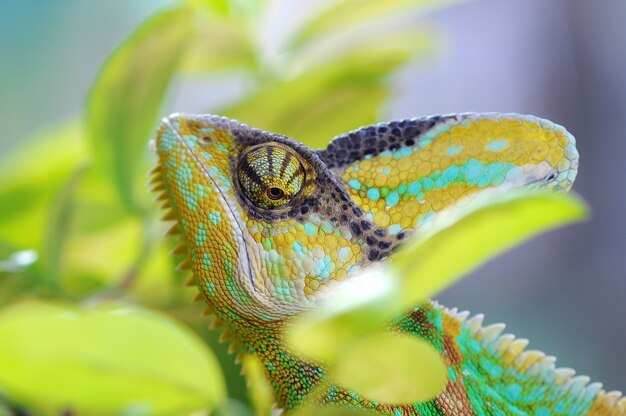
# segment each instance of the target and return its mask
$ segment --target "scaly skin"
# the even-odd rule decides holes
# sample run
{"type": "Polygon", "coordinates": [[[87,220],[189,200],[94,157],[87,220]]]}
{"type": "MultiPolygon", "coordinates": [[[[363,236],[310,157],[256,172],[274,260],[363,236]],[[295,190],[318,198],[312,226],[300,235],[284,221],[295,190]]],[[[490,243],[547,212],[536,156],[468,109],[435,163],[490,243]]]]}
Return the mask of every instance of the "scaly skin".
{"type": "Polygon", "coordinates": [[[372,410],[379,414],[410,415],[626,415],[626,403],[617,392],[605,393],[598,383],[588,384],[587,377],[572,377],[572,370],[554,368],[554,359],[535,351],[524,351],[527,342],[500,333],[504,327],[497,325],[481,328],[482,315],[467,320],[467,315],[432,304],[422,305],[393,323],[392,330],[417,336],[432,344],[442,355],[448,368],[449,379],[446,388],[432,401],[415,404],[387,404],[375,402],[334,384],[325,375],[324,366],[295,357],[281,342],[281,331],[288,318],[304,310],[310,310],[342,280],[357,279],[361,270],[388,257],[407,237],[431,223],[443,209],[452,207],[463,198],[472,198],[485,190],[529,186],[568,191],[575,177],[579,160],[573,138],[565,129],[548,121],[524,115],[474,114],[407,120],[362,128],[333,140],[325,150],[315,151],[284,136],[261,131],[227,118],[175,114],[163,120],[155,142],[159,161],[154,180],[167,208],[172,208],[165,218],[177,221],[169,233],[181,232],[185,243],[175,252],[188,252],[191,258],[181,265],[193,268],[194,280],[219,324],[226,326],[235,339],[235,346],[259,358],[273,387],[278,406],[288,410],[296,407],[316,387],[323,386],[324,402],[372,410]]]}

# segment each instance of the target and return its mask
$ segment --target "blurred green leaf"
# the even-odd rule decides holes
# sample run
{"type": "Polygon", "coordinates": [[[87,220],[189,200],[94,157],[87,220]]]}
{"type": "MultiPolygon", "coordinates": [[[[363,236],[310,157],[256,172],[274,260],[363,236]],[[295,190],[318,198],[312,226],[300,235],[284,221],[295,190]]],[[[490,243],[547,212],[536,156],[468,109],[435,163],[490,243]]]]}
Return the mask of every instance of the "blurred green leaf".
{"type": "Polygon", "coordinates": [[[501,253],[543,232],[568,224],[581,221],[587,217],[588,210],[584,201],[574,195],[547,191],[520,189],[492,194],[485,194],[467,202],[464,206],[452,210],[433,224],[432,228],[416,236],[416,240],[408,245],[391,258],[390,267],[396,271],[391,273],[399,277],[397,304],[398,311],[410,308],[445,288],[458,279],[501,253]]]}
{"type": "Polygon", "coordinates": [[[447,370],[438,352],[424,341],[413,337],[379,333],[359,340],[343,351],[336,362],[330,367],[329,376],[337,384],[355,391],[370,399],[386,403],[416,403],[432,399],[443,390],[447,381],[447,370]]]}
{"type": "MultiPolygon", "coordinates": [[[[64,262],[63,285],[68,295],[79,296],[113,285],[124,277],[143,249],[142,245],[143,235],[143,220],[131,216],[123,217],[106,227],[94,229],[87,229],[77,226],[73,227],[73,233],[67,241],[64,262]]],[[[78,209],[76,221],[80,225],[80,217],[89,215],[83,207],[78,209]]],[[[162,283],[158,273],[154,280],[162,283]]]]}
{"type": "Polygon", "coordinates": [[[394,307],[386,303],[392,302],[397,294],[396,281],[389,276],[385,268],[373,266],[358,276],[357,280],[348,287],[337,288],[346,291],[325,301],[320,308],[292,318],[284,333],[287,345],[301,356],[307,357],[312,360],[332,363],[338,361],[340,356],[346,348],[350,348],[354,340],[366,337],[373,333],[382,331],[393,317],[380,313],[394,307]]]}
{"type": "Polygon", "coordinates": [[[197,8],[208,10],[211,13],[223,17],[230,16],[234,18],[237,18],[243,21],[252,22],[256,19],[263,8],[266,2],[265,0],[185,0],[186,3],[197,8]]]}
{"type": "MultiPolygon", "coordinates": [[[[360,61],[364,55],[369,61],[382,61],[390,59],[394,61],[399,58],[407,60],[425,56],[433,50],[435,30],[421,27],[384,33],[376,33],[369,30],[350,32],[344,32],[335,36],[330,36],[297,49],[288,53],[284,70],[288,75],[294,77],[307,71],[316,71],[318,67],[327,65],[333,62],[342,61],[346,67],[350,65],[358,69],[360,64],[369,63],[360,61]]],[[[397,69],[392,65],[387,72],[397,69]]]]}
{"type": "Polygon", "coordinates": [[[190,42],[189,49],[182,64],[182,70],[194,73],[204,74],[208,71],[215,71],[237,69],[242,69],[251,71],[255,69],[256,61],[255,51],[245,27],[233,20],[213,19],[209,18],[202,22],[197,33],[190,42]]]}
{"type": "Polygon", "coordinates": [[[78,414],[101,415],[119,414],[158,415],[185,414],[195,410],[210,410],[223,400],[225,393],[223,378],[214,356],[202,343],[187,330],[165,316],[131,307],[100,307],[96,309],[81,309],[68,306],[35,302],[25,302],[0,312],[0,387],[12,398],[32,404],[33,408],[49,413],[70,409],[78,414]]]}
{"type": "Polygon", "coordinates": [[[390,94],[389,88],[386,84],[386,77],[391,70],[397,68],[408,60],[411,55],[403,51],[399,53],[397,48],[386,50],[357,53],[306,73],[295,79],[266,86],[244,101],[222,112],[226,115],[236,118],[256,127],[287,135],[313,147],[324,147],[332,137],[359,126],[375,122],[381,105],[390,94]]]}
{"type": "Polygon", "coordinates": [[[291,48],[296,48],[310,41],[334,31],[344,30],[348,27],[361,24],[390,15],[404,13],[411,9],[416,13],[423,13],[447,6],[460,0],[388,0],[384,1],[376,0],[338,0],[326,2],[320,9],[317,15],[313,16],[300,30],[294,37],[291,44],[291,48]]]}
{"type": "Polygon", "coordinates": [[[306,407],[299,408],[292,412],[293,416],[370,416],[375,415],[375,413],[360,409],[349,408],[344,406],[333,406],[323,407],[311,405],[304,406],[306,407]]]}
{"type": "Polygon", "coordinates": [[[338,289],[338,294],[329,298],[320,310],[306,314],[293,323],[286,340],[293,349],[314,359],[338,361],[337,352],[349,348],[355,340],[361,338],[374,331],[380,331],[391,319],[423,302],[461,277],[502,252],[542,232],[585,218],[587,213],[585,203],[575,196],[550,192],[522,189],[493,193],[486,193],[467,201],[445,213],[440,214],[437,221],[429,228],[420,232],[398,252],[392,256],[384,267],[367,269],[362,275],[347,283],[348,289],[344,290],[338,289]]]}
{"type": "Polygon", "coordinates": [[[71,121],[59,126],[47,129],[38,134],[24,146],[18,148],[12,152],[0,155],[0,227],[0,239],[12,243],[17,249],[40,248],[43,232],[49,217],[50,201],[54,199],[57,191],[71,174],[81,159],[81,125],[76,121],[71,121]]]}
{"type": "Polygon", "coordinates": [[[226,16],[230,11],[230,6],[231,0],[185,0],[185,2],[191,6],[201,9],[205,9],[222,17],[226,16]]]}
{"type": "Polygon", "coordinates": [[[226,400],[211,415],[214,416],[254,416],[253,411],[244,404],[238,401],[234,400],[226,400]]]}
{"type": "Polygon", "coordinates": [[[245,354],[242,365],[248,384],[248,394],[255,411],[256,415],[269,415],[273,413],[273,404],[275,400],[272,386],[266,377],[264,369],[262,364],[256,356],[245,354]]]}
{"type": "Polygon", "coordinates": [[[88,133],[94,152],[94,160],[111,175],[122,199],[128,208],[135,211],[138,207],[134,187],[140,171],[142,155],[146,148],[147,140],[153,130],[171,79],[179,65],[193,32],[193,15],[186,9],[174,9],[159,14],[146,22],[114,52],[102,69],[92,88],[87,102],[86,124],[88,133]]]}
{"type": "Polygon", "coordinates": [[[47,281],[54,285],[58,284],[62,252],[64,252],[65,244],[69,236],[71,220],[75,209],[76,190],[87,167],[83,166],[75,170],[67,182],[56,196],[56,199],[52,205],[51,213],[47,222],[48,226],[45,235],[45,240],[43,245],[44,273],[47,281]]]}

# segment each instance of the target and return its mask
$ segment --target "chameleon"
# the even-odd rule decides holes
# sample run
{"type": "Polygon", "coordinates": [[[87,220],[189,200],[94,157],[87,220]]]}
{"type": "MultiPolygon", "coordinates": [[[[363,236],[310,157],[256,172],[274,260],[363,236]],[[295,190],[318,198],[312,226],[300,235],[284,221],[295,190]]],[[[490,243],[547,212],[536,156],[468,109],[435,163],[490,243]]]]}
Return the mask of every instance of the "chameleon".
{"type": "Polygon", "coordinates": [[[392,322],[389,331],[421,338],[441,353],[449,375],[445,389],[429,401],[417,403],[381,403],[331,381],[323,364],[299,357],[285,345],[283,332],[288,320],[304,311],[312,311],[341,282],[357,279],[362,271],[387,259],[411,236],[433,223],[441,213],[462,201],[497,189],[536,187],[564,191],[571,189],[580,163],[574,137],[563,127],[545,119],[517,114],[471,113],[400,120],[363,127],[333,139],[324,150],[314,150],[286,136],[257,129],[227,117],[175,113],[162,120],[153,145],[158,159],[150,181],[165,212],[164,220],[175,221],[165,234],[180,234],[181,243],[172,252],[188,256],[178,267],[193,270],[190,285],[195,285],[213,318],[213,326],[223,326],[233,342],[231,349],[257,358],[273,390],[277,407],[288,413],[302,404],[310,393],[322,386],[321,406],[343,406],[388,415],[456,416],[465,415],[626,415],[626,399],[617,391],[609,392],[570,369],[555,367],[555,358],[526,348],[527,341],[503,333],[503,325],[482,326],[483,316],[446,308],[433,301],[422,304],[392,322]]]}

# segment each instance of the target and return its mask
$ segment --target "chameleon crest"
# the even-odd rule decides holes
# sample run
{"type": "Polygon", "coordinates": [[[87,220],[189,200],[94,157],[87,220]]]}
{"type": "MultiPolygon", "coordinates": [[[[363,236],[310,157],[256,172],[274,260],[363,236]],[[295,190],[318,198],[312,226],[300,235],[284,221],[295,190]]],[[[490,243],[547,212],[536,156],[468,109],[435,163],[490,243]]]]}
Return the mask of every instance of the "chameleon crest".
{"type": "Polygon", "coordinates": [[[568,190],[573,184],[579,162],[573,136],[553,122],[528,116],[491,114],[466,114],[406,120],[365,127],[334,139],[325,150],[313,150],[285,136],[255,129],[236,121],[218,116],[175,114],[163,120],[157,134],[156,149],[159,160],[155,180],[180,229],[197,284],[214,315],[232,331],[247,353],[256,355],[265,366],[281,407],[294,408],[318,382],[330,383],[325,401],[366,408],[385,414],[458,415],[493,410],[493,414],[525,414],[561,401],[563,412],[534,414],[625,414],[626,402],[614,403],[596,385],[573,395],[568,387],[545,390],[545,404],[538,397],[535,404],[525,394],[524,387],[551,383],[548,372],[555,371],[553,361],[545,361],[534,379],[526,376],[530,364],[521,359],[522,347],[511,360],[502,361],[509,344],[493,337],[483,346],[476,324],[464,325],[466,316],[434,305],[424,305],[397,322],[395,329],[434,341],[450,368],[449,386],[432,403],[396,405],[375,403],[324,380],[323,366],[295,358],[282,346],[280,331],[287,317],[314,307],[341,282],[359,278],[359,271],[390,256],[409,236],[435,221],[441,212],[486,190],[530,186],[568,190]],[[492,403],[484,399],[480,389],[501,387],[504,380],[481,373],[494,370],[475,367],[474,360],[492,363],[521,389],[518,398],[497,393],[492,403]],[[610,413],[593,413],[594,406],[603,411],[610,413]]]}

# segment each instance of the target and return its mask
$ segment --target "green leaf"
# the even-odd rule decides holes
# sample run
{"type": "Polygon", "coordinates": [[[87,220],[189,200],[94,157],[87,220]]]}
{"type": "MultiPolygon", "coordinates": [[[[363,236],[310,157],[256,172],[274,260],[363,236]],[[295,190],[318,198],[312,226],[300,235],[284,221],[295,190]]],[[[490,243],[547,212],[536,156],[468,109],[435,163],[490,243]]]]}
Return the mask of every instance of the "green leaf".
{"type": "Polygon", "coordinates": [[[187,9],[176,9],[161,13],[145,23],[113,53],[102,69],[92,88],[87,103],[86,123],[88,134],[92,145],[95,160],[112,178],[124,203],[131,210],[138,208],[134,187],[140,170],[144,168],[141,163],[149,137],[155,128],[160,109],[171,80],[183,56],[193,31],[193,16],[187,9]]]}
{"type": "MultiPolygon", "coordinates": [[[[390,59],[394,60],[394,56],[403,57],[407,60],[425,56],[433,52],[436,31],[420,27],[403,30],[381,33],[370,31],[343,32],[337,35],[329,36],[287,53],[285,59],[286,63],[279,69],[286,71],[287,76],[292,78],[296,75],[309,71],[313,72],[319,67],[333,62],[340,61],[353,66],[357,66],[362,56],[367,56],[372,62],[376,59],[383,60],[390,59]]],[[[391,67],[390,71],[396,68],[391,67]]]]}
{"type": "Polygon", "coordinates": [[[384,50],[356,53],[308,72],[292,80],[280,82],[263,87],[257,93],[235,106],[223,110],[223,114],[232,117],[259,128],[287,135],[313,147],[323,147],[333,137],[361,125],[374,123],[378,118],[378,113],[382,104],[389,96],[390,92],[386,82],[386,76],[409,59],[411,54],[393,48],[384,50]]]}
{"type": "Polygon", "coordinates": [[[45,241],[43,247],[43,254],[45,265],[45,275],[47,280],[53,284],[57,284],[59,276],[61,259],[65,244],[69,236],[70,227],[75,208],[76,190],[87,167],[83,166],[76,169],[67,182],[56,196],[55,200],[52,207],[45,236],[45,241]]]}
{"type": "Polygon", "coordinates": [[[91,309],[36,302],[25,302],[0,312],[0,388],[10,397],[46,414],[57,414],[69,408],[73,413],[95,415],[127,414],[146,415],[188,414],[197,410],[209,411],[225,398],[224,381],[214,356],[195,335],[167,317],[133,307],[102,307],[91,309]]]}
{"type": "Polygon", "coordinates": [[[464,206],[452,210],[423,234],[392,258],[390,267],[395,270],[393,274],[399,277],[398,294],[398,310],[409,308],[432,296],[463,276],[503,252],[543,232],[585,219],[588,213],[585,203],[575,195],[543,191],[521,189],[492,194],[485,194],[469,202],[464,206]]]}
{"type": "Polygon", "coordinates": [[[208,10],[210,12],[222,17],[226,16],[230,11],[230,0],[185,0],[185,3],[195,8],[208,10]]]}
{"type": "Polygon", "coordinates": [[[347,347],[329,371],[330,378],[339,385],[344,386],[355,391],[371,400],[387,403],[416,403],[432,399],[443,390],[447,381],[447,371],[442,359],[437,351],[424,341],[413,337],[388,334],[377,334],[361,339],[347,347]]]}
{"type": "Polygon", "coordinates": [[[265,0],[185,0],[186,3],[194,7],[207,10],[210,14],[225,17],[229,16],[237,19],[242,23],[247,23],[254,22],[263,8],[266,2],[265,0]]]}
{"type": "Polygon", "coordinates": [[[25,145],[8,154],[0,155],[0,217],[0,239],[10,242],[17,248],[22,249],[40,248],[43,234],[49,215],[50,201],[54,199],[57,191],[67,179],[80,161],[81,145],[81,124],[73,120],[58,126],[49,128],[39,134],[25,145]]]}
{"type": "Polygon", "coordinates": [[[238,69],[253,71],[256,65],[256,55],[248,33],[243,25],[233,20],[215,19],[208,18],[200,25],[198,32],[190,42],[189,49],[181,65],[181,69],[194,74],[203,74],[208,72],[238,69]]]}
{"type": "Polygon", "coordinates": [[[222,402],[221,406],[217,409],[215,411],[211,416],[254,416],[255,414],[249,407],[242,403],[233,399],[222,402]]]}
{"type": "Polygon", "coordinates": [[[332,363],[339,361],[339,356],[352,345],[353,341],[370,335],[374,332],[383,330],[391,317],[386,314],[381,315],[381,311],[395,310],[389,302],[393,303],[393,299],[397,294],[396,281],[389,277],[386,268],[372,267],[353,279],[359,279],[344,292],[324,301],[322,307],[293,318],[284,333],[287,345],[301,356],[307,357],[311,360],[332,363]]]}
{"type": "Polygon", "coordinates": [[[312,405],[308,405],[299,408],[292,412],[293,416],[375,416],[376,413],[361,409],[349,408],[345,406],[333,406],[323,407],[312,405]]]}
{"type": "Polygon", "coordinates": [[[579,198],[570,195],[521,189],[495,193],[486,193],[438,216],[438,220],[428,230],[422,230],[382,267],[372,268],[348,282],[350,289],[328,299],[322,308],[306,315],[295,321],[287,335],[287,341],[293,349],[313,359],[338,361],[337,352],[373,331],[380,331],[387,322],[407,310],[418,305],[477,267],[504,251],[542,232],[583,219],[587,214],[586,206],[579,198]],[[332,345],[332,350],[323,346],[332,345]]]}
{"type": "Polygon", "coordinates": [[[248,396],[257,415],[269,415],[273,413],[273,403],[275,402],[273,389],[265,374],[263,366],[258,357],[245,353],[242,365],[248,385],[248,396]]]}
{"type": "Polygon", "coordinates": [[[291,48],[297,48],[306,43],[334,31],[344,30],[348,27],[365,23],[390,15],[410,12],[423,13],[446,7],[459,0],[388,0],[384,1],[376,0],[339,0],[337,1],[327,2],[327,6],[320,9],[318,13],[311,18],[294,37],[291,43],[291,48]]]}

